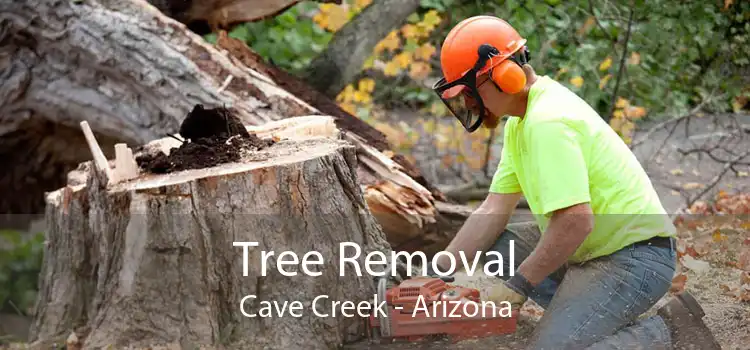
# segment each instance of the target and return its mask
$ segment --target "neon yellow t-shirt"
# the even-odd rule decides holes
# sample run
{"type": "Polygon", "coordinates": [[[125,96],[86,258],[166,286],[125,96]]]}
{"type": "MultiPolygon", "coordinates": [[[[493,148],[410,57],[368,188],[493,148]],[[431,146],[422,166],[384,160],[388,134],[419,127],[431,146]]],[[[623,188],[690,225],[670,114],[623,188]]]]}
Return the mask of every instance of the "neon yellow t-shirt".
{"type": "Polygon", "coordinates": [[[612,253],[630,244],[657,236],[674,236],[676,231],[643,167],[620,137],[588,104],[567,88],[546,76],[541,76],[532,86],[529,93],[526,115],[522,118],[511,116],[504,126],[504,142],[500,163],[492,181],[490,193],[515,193],[522,192],[543,234],[554,211],[585,202],[589,202],[595,215],[594,229],[570,259],[571,262],[581,262],[612,253]]]}

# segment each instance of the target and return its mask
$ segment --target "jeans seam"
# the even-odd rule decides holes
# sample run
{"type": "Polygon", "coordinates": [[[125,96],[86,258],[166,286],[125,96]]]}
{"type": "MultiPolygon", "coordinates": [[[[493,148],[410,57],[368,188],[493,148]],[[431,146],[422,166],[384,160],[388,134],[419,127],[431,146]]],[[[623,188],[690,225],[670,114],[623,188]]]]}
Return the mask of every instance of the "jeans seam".
{"type": "MultiPolygon", "coordinates": [[[[601,303],[596,304],[596,308],[586,319],[574,332],[572,336],[573,340],[578,340],[582,330],[587,326],[590,321],[594,316],[596,314],[603,309],[603,306],[611,302],[612,299],[615,292],[621,288],[624,283],[624,278],[622,277],[618,279],[617,284],[613,287],[613,291],[607,299],[601,303]]],[[[627,265],[626,274],[630,273],[633,266],[631,263],[627,265]]]]}

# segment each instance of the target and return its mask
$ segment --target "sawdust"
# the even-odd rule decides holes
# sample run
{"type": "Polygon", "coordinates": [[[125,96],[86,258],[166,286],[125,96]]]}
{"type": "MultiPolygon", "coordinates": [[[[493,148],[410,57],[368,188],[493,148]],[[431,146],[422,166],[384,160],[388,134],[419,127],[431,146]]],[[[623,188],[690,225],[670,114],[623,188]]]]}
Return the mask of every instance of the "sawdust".
{"type": "Polygon", "coordinates": [[[140,155],[135,159],[139,166],[149,172],[161,174],[191,169],[198,169],[211,167],[226,163],[240,161],[245,154],[272,146],[275,141],[259,139],[256,135],[248,133],[241,121],[229,110],[225,108],[205,109],[200,103],[187,115],[180,128],[179,133],[186,140],[178,147],[172,148],[168,156],[162,153],[140,155]]]}

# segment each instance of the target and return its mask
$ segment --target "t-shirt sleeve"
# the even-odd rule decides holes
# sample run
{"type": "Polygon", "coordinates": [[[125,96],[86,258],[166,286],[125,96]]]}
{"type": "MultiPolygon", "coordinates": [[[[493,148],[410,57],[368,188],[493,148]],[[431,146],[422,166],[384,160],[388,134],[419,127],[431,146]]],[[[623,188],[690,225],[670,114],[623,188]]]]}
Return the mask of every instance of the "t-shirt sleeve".
{"type": "Polygon", "coordinates": [[[528,155],[531,159],[531,170],[534,179],[540,187],[538,193],[538,202],[543,215],[549,216],[554,211],[590,201],[588,169],[583,150],[581,136],[575,129],[560,121],[546,121],[529,128],[529,143],[532,150],[528,155]]]}
{"type": "MultiPolygon", "coordinates": [[[[501,159],[492,180],[489,190],[489,192],[494,193],[502,194],[517,193],[521,192],[521,187],[514,169],[514,163],[512,159],[512,154],[508,151],[508,147],[503,147],[501,153],[501,159]]],[[[507,135],[508,131],[506,128],[504,144],[508,146],[508,140],[507,135]]]]}

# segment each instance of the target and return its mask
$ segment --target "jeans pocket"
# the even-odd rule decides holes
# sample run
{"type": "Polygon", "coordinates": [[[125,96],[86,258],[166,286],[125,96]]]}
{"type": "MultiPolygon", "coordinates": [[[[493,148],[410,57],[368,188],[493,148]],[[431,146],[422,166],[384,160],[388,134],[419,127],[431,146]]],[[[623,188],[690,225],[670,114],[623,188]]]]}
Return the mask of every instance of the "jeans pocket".
{"type": "Polygon", "coordinates": [[[647,264],[654,263],[658,263],[674,270],[676,267],[676,254],[674,250],[668,248],[642,245],[635,247],[631,250],[631,257],[637,260],[640,260],[647,264]]]}

